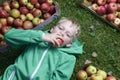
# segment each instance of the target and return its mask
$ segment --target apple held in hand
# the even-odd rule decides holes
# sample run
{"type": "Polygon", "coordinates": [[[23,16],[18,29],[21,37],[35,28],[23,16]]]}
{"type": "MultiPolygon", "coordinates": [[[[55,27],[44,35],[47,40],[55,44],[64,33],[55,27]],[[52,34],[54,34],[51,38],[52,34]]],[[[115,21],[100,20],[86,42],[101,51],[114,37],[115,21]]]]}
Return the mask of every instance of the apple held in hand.
{"type": "Polygon", "coordinates": [[[92,75],[96,73],[97,71],[96,67],[92,65],[90,65],[86,68],[86,73],[87,71],[88,75],[92,75]]]}
{"type": "Polygon", "coordinates": [[[83,70],[79,70],[79,73],[78,71],[77,76],[78,80],[86,80],[88,77],[87,73],[85,73],[87,72],[83,70]]]}
{"type": "Polygon", "coordinates": [[[99,69],[97,72],[97,74],[102,76],[104,80],[107,76],[107,73],[104,71],[99,69]]]}
{"type": "Polygon", "coordinates": [[[113,76],[109,76],[104,80],[118,80],[113,76]]]}

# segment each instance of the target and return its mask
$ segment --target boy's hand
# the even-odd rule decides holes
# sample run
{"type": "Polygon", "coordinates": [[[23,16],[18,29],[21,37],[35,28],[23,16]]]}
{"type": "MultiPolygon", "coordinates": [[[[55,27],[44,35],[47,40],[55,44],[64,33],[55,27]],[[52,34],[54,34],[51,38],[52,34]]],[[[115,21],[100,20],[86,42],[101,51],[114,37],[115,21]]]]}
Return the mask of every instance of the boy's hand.
{"type": "Polygon", "coordinates": [[[43,42],[44,41],[51,43],[52,43],[53,46],[60,47],[60,44],[58,40],[56,39],[60,36],[55,33],[50,33],[52,34],[45,34],[43,38],[43,42]]]}

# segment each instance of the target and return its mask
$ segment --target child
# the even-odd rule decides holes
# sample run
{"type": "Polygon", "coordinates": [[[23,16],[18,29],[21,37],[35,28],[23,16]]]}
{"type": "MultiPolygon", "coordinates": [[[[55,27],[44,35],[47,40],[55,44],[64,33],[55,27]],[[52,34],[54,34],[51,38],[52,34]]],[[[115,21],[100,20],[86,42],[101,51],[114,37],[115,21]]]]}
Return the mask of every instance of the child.
{"type": "Polygon", "coordinates": [[[10,65],[5,71],[4,76],[3,74],[0,78],[0,80],[70,80],[70,78],[72,74],[76,60],[75,55],[83,54],[82,53],[82,49],[83,45],[80,44],[76,39],[76,35],[78,34],[79,30],[79,26],[75,22],[70,19],[66,18],[63,18],[58,22],[56,26],[55,26],[49,31],[44,32],[40,30],[22,30],[12,29],[8,31],[4,34],[4,39],[7,43],[9,45],[15,48],[17,47],[17,48],[23,45],[27,45],[25,48],[25,49],[16,60],[14,64],[10,65]]]}

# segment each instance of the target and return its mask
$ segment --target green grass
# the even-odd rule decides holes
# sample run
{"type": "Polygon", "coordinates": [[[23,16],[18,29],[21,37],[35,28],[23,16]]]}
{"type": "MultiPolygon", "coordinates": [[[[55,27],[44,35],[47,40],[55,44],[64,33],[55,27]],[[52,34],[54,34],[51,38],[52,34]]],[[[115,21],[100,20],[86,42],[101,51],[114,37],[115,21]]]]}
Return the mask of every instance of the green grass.
{"type": "MultiPolygon", "coordinates": [[[[78,40],[84,43],[84,51],[83,55],[77,56],[77,60],[73,74],[71,78],[71,80],[75,80],[76,76],[76,73],[81,69],[84,64],[85,61],[88,60],[92,61],[92,64],[96,66],[98,68],[106,71],[107,72],[112,71],[112,75],[116,77],[119,80],[120,80],[120,60],[120,32],[116,31],[115,28],[114,28],[100,19],[98,18],[86,9],[82,8],[79,4],[79,0],[54,0],[58,2],[61,9],[61,15],[47,27],[43,30],[45,30],[53,26],[60,18],[61,17],[70,17],[74,19],[81,25],[81,29],[82,33],[78,36],[78,40]],[[95,52],[99,55],[95,58],[94,58],[90,55],[94,52],[95,52]],[[90,31],[90,26],[94,26],[94,31],[90,31]]],[[[4,74],[3,73],[6,67],[14,62],[15,58],[19,55],[18,51],[11,50],[11,51],[4,53],[0,54],[0,74],[4,74]]]]}

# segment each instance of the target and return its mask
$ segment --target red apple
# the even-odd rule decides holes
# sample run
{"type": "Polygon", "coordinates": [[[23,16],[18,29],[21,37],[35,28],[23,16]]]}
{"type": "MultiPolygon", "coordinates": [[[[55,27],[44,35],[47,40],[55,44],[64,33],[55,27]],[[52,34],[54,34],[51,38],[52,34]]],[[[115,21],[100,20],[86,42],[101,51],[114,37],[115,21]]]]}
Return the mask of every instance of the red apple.
{"type": "Polygon", "coordinates": [[[117,3],[117,11],[120,11],[120,3],[117,3]]]}
{"type": "Polygon", "coordinates": [[[34,4],[38,3],[38,0],[28,0],[33,4],[34,4]]]}
{"type": "Polygon", "coordinates": [[[30,13],[29,13],[27,14],[26,15],[26,19],[29,20],[33,20],[34,16],[30,13]]]}
{"type": "Polygon", "coordinates": [[[14,18],[10,16],[7,18],[7,21],[8,25],[12,25],[14,21],[14,18]]]}
{"type": "Polygon", "coordinates": [[[17,18],[14,20],[14,26],[17,27],[22,27],[23,25],[23,21],[21,19],[17,18]]]}
{"type": "Polygon", "coordinates": [[[115,13],[113,12],[117,11],[117,4],[115,3],[109,3],[107,9],[109,13],[115,13]]]}
{"type": "Polygon", "coordinates": [[[33,12],[33,16],[36,17],[41,17],[42,13],[40,9],[35,9],[33,12]]]}
{"type": "Polygon", "coordinates": [[[35,8],[40,9],[40,3],[37,3],[35,4],[34,5],[35,8]]]}
{"type": "Polygon", "coordinates": [[[104,6],[100,6],[98,7],[96,12],[100,15],[105,15],[106,13],[106,8],[104,6]]]}
{"type": "Polygon", "coordinates": [[[107,0],[107,3],[116,3],[118,1],[116,0],[107,0]]]}
{"type": "Polygon", "coordinates": [[[0,21],[4,27],[5,26],[7,25],[7,19],[5,18],[0,18],[0,21]]]}
{"type": "Polygon", "coordinates": [[[21,14],[20,17],[21,20],[24,21],[26,20],[26,16],[23,14],[21,14]]]}
{"type": "Polygon", "coordinates": [[[47,19],[51,17],[51,14],[50,13],[46,13],[43,15],[44,19],[47,19]]]}
{"type": "Polygon", "coordinates": [[[1,22],[0,23],[0,30],[1,30],[3,26],[1,22]]]}
{"type": "Polygon", "coordinates": [[[3,41],[1,41],[0,44],[2,47],[6,47],[7,45],[7,43],[3,41]]]}
{"type": "Polygon", "coordinates": [[[28,29],[32,29],[33,27],[33,25],[31,21],[24,21],[23,26],[23,27],[25,30],[28,29]]]}
{"type": "Polygon", "coordinates": [[[10,2],[8,1],[4,1],[2,4],[3,7],[8,6],[10,6],[10,2]]]}
{"type": "Polygon", "coordinates": [[[25,6],[28,2],[28,0],[19,0],[19,2],[21,6],[25,6]]]}
{"type": "Polygon", "coordinates": [[[15,18],[18,18],[20,15],[20,11],[17,9],[13,9],[10,11],[10,15],[15,18]]]}
{"type": "Polygon", "coordinates": [[[87,71],[88,75],[92,75],[96,73],[97,71],[96,67],[92,65],[90,65],[86,68],[86,73],[87,71]]]}
{"type": "Polygon", "coordinates": [[[0,18],[7,18],[9,15],[10,14],[6,12],[8,11],[6,11],[1,8],[0,11],[0,18]]]}
{"type": "Polygon", "coordinates": [[[12,1],[11,3],[11,7],[14,8],[19,8],[20,7],[18,1],[12,1]]]}
{"type": "Polygon", "coordinates": [[[32,3],[28,2],[26,5],[27,8],[31,10],[32,8],[33,10],[34,6],[32,3]]]}
{"type": "Polygon", "coordinates": [[[2,34],[4,34],[11,29],[12,29],[12,26],[3,26],[2,29],[2,34]]]}
{"type": "Polygon", "coordinates": [[[37,17],[35,17],[32,21],[33,25],[36,26],[40,24],[40,19],[37,17]]]}
{"type": "Polygon", "coordinates": [[[109,13],[111,14],[106,15],[106,19],[109,21],[114,21],[116,17],[117,16],[113,13],[109,13]]]}
{"type": "Polygon", "coordinates": [[[78,71],[77,76],[78,80],[86,80],[88,77],[87,73],[85,73],[87,72],[83,70],[79,70],[79,73],[78,71]]]}
{"type": "Polygon", "coordinates": [[[55,7],[55,5],[51,5],[50,8],[49,12],[47,12],[51,14],[51,15],[55,13],[56,12],[55,7]]]}
{"type": "Polygon", "coordinates": [[[97,4],[101,6],[106,4],[106,0],[97,0],[97,4]]]}
{"type": "Polygon", "coordinates": [[[43,3],[42,2],[41,7],[42,12],[46,13],[47,12],[50,10],[50,5],[47,3],[43,3]]]}
{"type": "Polygon", "coordinates": [[[25,7],[20,7],[20,10],[21,14],[25,14],[29,13],[29,10],[24,6],[25,7]]]}
{"type": "Polygon", "coordinates": [[[118,80],[113,76],[109,76],[104,80],[118,80]]]}
{"type": "Polygon", "coordinates": [[[37,1],[41,4],[46,2],[46,0],[39,0],[37,1]]]}

